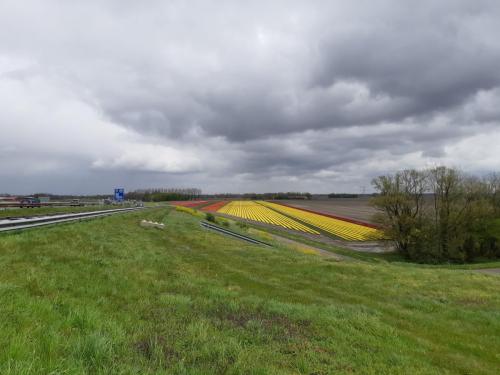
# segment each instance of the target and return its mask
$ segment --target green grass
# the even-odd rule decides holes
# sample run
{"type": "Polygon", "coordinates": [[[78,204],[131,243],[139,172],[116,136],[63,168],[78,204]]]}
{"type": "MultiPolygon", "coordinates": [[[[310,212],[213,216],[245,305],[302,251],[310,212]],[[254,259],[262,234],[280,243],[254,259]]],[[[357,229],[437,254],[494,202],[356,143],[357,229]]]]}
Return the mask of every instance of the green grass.
{"type": "Polygon", "coordinates": [[[100,210],[122,208],[118,206],[107,205],[105,206],[85,206],[63,207],[46,207],[26,208],[22,208],[4,209],[0,210],[0,218],[11,217],[37,216],[44,215],[55,214],[74,213],[95,211],[100,210]]]}
{"type": "Polygon", "coordinates": [[[353,374],[497,374],[500,361],[500,277],[464,270],[421,267],[384,262],[334,262],[311,255],[304,255],[283,247],[271,249],[247,244],[200,228],[199,219],[190,215],[162,208],[0,236],[0,374],[353,374]],[[141,228],[138,224],[142,218],[165,222],[166,230],[141,228]]]}
{"type": "MultiPolygon", "coordinates": [[[[347,256],[354,259],[366,262],[379,263],[394,263],[403,266],[407,265],[411,267],[436,268],[459,269],[477,269],[500,268],[500,260],[493,260],[489,258],[477,258],[473,262],[465,264],[455,263],[427,264],[417,264],[406,259],[396,252],[390,252],[380,253],[357,251],[329,244],[319,240],[315,240],[310,237],[306,237],[300,234],[282,230],[278,228],[269,227],[265,227],[251,223],[246,223],[249,227],[261,230],[265,230],[271,233],[316,247],[337,254],[347,256]]],[[[500,220],[496,220],[496,228],[500,239],[500,220]]]]}
{"type": "Polygon", "coordinates": [[[310,237],[307,237],[297,232],[296,233],[289,231],[282,230],[277,227],[263,226],[247,222],[248,227],[260,230],[264,230],[270,233],[296,241],[340,255],[344,255],[357,260],[368,262],[406,262],[404,258],[395,252],[385,253],[379,253],[356,251],[346,248],[329,244],[324,242],[319,239],[315,240],[310,237]]]}

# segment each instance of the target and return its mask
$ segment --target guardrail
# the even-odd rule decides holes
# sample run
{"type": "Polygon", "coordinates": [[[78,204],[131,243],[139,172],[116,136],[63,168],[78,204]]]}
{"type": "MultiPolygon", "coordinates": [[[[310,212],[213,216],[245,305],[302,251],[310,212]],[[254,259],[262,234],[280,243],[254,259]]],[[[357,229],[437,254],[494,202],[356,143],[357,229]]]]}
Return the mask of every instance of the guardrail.
{"type": "Polygon", "coordinates": [[[63,214],[47,216],[26,218],[12,218],[0,220],[0,232],[3,232],[17,230],[22,230],[47,225],[56,224],[105,216],[132,211],[144,209],[144,207],[135,207],[133,208],[127,208],[106,210],[69,214],[63,214]]]}
{"type": "Polygon", "coordinates": [[[77,203],[73,202],[54,201],[52,202],[44,202],[29,204],[26,203],[22,204],[19,202],[0,202],[0,208],[29,208],[33,207],[37,208],[42,207],[68,207],[87,206],[91,206],[102,205],[98,202],[92,202],[82,201],[77,203]]]}
{"type": "Polygon", "coordinates": [[[214,225],[204,221],[200,222],[200,224],[202,227],[227,235],[255,244],[262,245],[270,247],[272,247],[272,245],[262,241],[234,232],[214,225]]]}

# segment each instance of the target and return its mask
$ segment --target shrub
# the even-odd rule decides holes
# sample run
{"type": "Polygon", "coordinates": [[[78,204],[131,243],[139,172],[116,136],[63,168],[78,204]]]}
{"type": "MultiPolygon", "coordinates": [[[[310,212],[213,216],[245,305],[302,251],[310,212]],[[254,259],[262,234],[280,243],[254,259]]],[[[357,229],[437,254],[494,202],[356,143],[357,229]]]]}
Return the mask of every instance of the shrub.
{"type": "Polygon", "coordinates": [[[176,211],[186,213],[196,217],[201,217],[202,214],[196,210],[188,207],[178,206],[175,207],[176,211]]]}
{"type": "Polygon", "coordinates": [[[222,218],[218,218],[217,220],[219,224],[221,224],[223,226],[228,227],[230,226],[230,222],[229,221],[222,218]]]}
{"type": "Polygon", "coordinates": [[[211,222],[216,223],[216,219],[214,215],[211,213],[206,213],[206,216],[205,217],[207,221],[211,222]]]}
{"type": "Polygon", "coordinates": [[[246,223],[238,221],[236,224],[238,227],[245,230],[248,229],[248,225],[246,223]]]}

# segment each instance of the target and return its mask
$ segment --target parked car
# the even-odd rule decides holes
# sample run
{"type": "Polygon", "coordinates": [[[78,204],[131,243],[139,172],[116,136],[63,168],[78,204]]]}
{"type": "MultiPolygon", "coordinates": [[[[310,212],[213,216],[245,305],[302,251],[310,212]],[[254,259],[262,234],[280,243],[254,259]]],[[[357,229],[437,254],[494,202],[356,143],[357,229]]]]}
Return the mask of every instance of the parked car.
{"type": "Polygon", "coordinates": [[[26,207],[27,208],[41,207],[41,204],[40,199],[32,197],[25,197],[20,200],[20,207],[22,208],[26,207]]]}
{"type": "Polygon", "coordinates": [[[73,199],[70,201],[70,205],[73,206],[83,206],[84,204],[82,202],[81,203],[79,199],[73,199]]]}

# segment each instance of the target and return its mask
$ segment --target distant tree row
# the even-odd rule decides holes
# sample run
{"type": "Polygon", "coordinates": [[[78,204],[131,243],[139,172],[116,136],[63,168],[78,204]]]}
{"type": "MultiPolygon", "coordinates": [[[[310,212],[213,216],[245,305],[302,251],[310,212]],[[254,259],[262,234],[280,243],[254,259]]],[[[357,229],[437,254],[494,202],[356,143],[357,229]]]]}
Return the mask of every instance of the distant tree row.
{"type": "Polygon", "coordinates": [[[198,197],[202,194],[202,190],[198,188],[149,188],[145,189],[140,189],[133,191],[136,193],[151,193],[149,194],[158,193],[170,193],[179,194],[192,197],[198,197]]]}
{"type": "Polygon", "coordinates": [[[126,193],[126,199],[133,200],[139,200],[149,202],[169,201],[184,200],[190,200],[199,198],[201,194],[201,189],[193,188],[156,188],[152,189],[142,189],[126,193]]]}
{"type": "Polygon", "coordinates": [[[358,198],[358,194],[342,193],[330,193],[332,194],[328,194],[328,198],[358,198]]]}
{"type": "Polygon", "coordinates": [[[371,181],[378,194],[372,200],[373,205],[379,210],[376,220],[381,224],[387,236],[393,240],[398,251],[409,259],[423,262],[464,261],[472,261],[477,258],[495,258],[500,256],[500,174],[492,174],[484,178],[480,178],[465,174],[453,168],[439,167],[428,170],[404,170],[392,175],[381,176],[371,181]]]}
{"type": "Polygon", "coordinates": [[[306,192],[276,192],[274,193],[250,193],[238,194],[230,193],[216,194],[212,197],[225,199],[234,198],[257,200],[274,200],[297,199],[311,199],[313,194],[306,192]]]}

